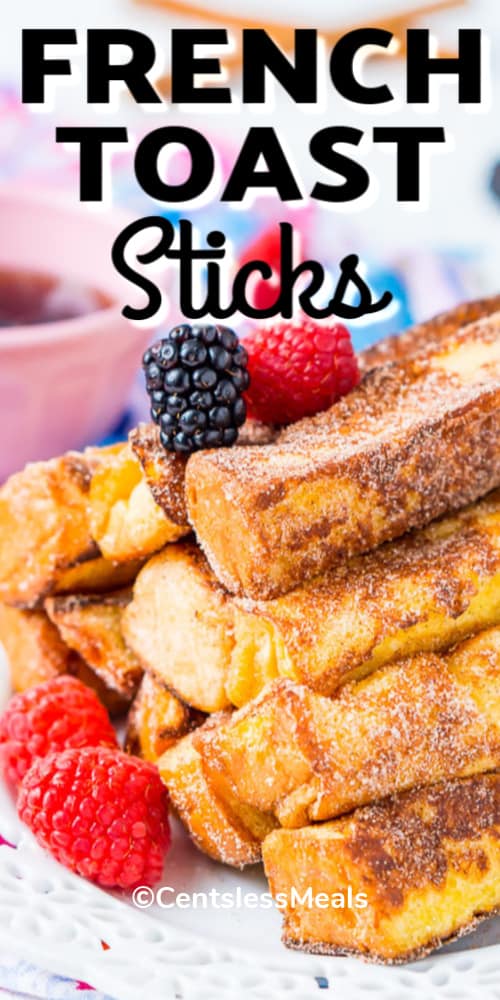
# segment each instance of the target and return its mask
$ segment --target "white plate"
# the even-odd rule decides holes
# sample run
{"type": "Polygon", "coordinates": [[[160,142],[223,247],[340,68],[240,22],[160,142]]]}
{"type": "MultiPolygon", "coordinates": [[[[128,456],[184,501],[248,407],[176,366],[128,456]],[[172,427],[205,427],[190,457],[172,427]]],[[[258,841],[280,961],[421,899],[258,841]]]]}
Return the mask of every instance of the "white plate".
{"type": "MultiPolygon", "coordinates": [[[[354,959],[322,958],[288,951],[280,944],[280,915],[275,909],[161,908],[156,905],[141,911],[125,896],[106,892],[67,871],[41,850],[18,820],[9,792],[0,785],[0,835],[17,847],[0,846],[0,945],[45,969],[85,981],[118,1000],[233,1000],[242,997],[254,1000],[318,1000],[329,997],[350,999],[368,995],[389,1000],[426,996],[467,1000],[479,993],[484,1000],[500,997],[500,941],[500,919],[486,922],[478,932],[423,961],[406,966],[386,967],[368,965],[354,959]],[[102,940],[110,947],[104,951],[102,940]]],[[[163,883],[178,892],[231,892],[264,892],[267,886],[260,868],[238,872],[212,862],[194,848],[179,825],[174,823],[174,843],[165,863],[163,883]]],[[[0,709],[8,691],[8,668],[0,646],[0,709]]]]}

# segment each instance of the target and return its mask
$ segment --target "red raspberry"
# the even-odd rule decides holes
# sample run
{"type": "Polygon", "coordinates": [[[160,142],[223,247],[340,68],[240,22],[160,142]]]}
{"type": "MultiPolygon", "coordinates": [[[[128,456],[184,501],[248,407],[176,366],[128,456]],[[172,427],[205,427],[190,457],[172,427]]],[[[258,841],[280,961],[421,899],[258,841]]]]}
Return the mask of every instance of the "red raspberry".
{"type": "Polygon", "coordinates": [[[53,751],[74,747],[94,746],[100,744],[117,747],[116,736],[107,713],[94,692],[73,676],[63,675],[49,680],[13,697],[0,719],[0,763],[6,775],[14,784],[18,784],[34,761],[53,751]]]}
{"type": "Polygon", "coordinates": [[[248,368],[251,380],[246,395],[248,415],[264,423],[287,424],[326,409],[359,383],[359,370],[348,330],[342,324],[324,325],[305,319],[297,323],[285,322],[254,328],[245,338],[244,343],[249,355],[248,368]]]}
{"type": "Polygon", "coordinates": [[[107,887],[132,888],[138,885],[154,885],[161,877],[165,853],[170,843],[167,791],[155,766],[109,747],[89,747],[82,749],[71,749],[52,754],[34,763],[22,782],[18,800],[18,815],[30,828],[40,844],[51,852],[58,861],[77,873],[107,887]]]}

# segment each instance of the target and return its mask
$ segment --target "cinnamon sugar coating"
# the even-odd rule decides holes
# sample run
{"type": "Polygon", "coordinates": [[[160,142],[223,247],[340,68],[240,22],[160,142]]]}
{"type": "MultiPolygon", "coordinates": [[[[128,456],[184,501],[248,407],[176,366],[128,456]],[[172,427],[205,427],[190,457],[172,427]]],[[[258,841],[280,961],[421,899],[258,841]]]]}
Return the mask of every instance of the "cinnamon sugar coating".
{"type": "Polygon", "coordinates": [[[423,651],[440,650],[473,632],[500,622],[500,490],[495,490],[484,499],[448,517],[331,569],[287,594],[270,601],[234,600],[240,628],[237,632],[232,668],[235,680],[244,667],[243,658],[245,652],[238,640],[243,626],[247,635],[262,622],[268,624],[269,640],[277,651],[277,666],[273,675],[284,674],[330,696],[347,680],[360,676],[396,658],[423,651]]]}
{"type": "Polygon", "coordinates": [[[360,682],[345,686],[336,699],[329,699],[284,679],[273,683],[258,697],[215,729],[199,729],[193,740],[205,763],[206,772],[220,796],[232,795],[244,804],[275,816],[282,826],[298,827],[335,817],[398,791],[448,778],[488,771],[500,766],[500,627],[483,632],[444,656],[421,655],[389,665],[360,682]]]}
{"type": "Polygon", "coordinates": [[[367,900],[364,908],[330,906],[320,908],[299,902],[284,908],[283,940],[286,946],[319,954],[355,955],[369,961],[393,964],[414,960],[475,929],[479,922],[500,909],[500,774],[494,773],[441,783],[388,798],[378,805],[367,806],[341,819],[296,830],[276,830],[262,844],[265,867],[273,894],[283,893],[289,899],[293,886],[300,897],[309,887],[314,898],[319,893],[348,895],[349,886],[354,899],[361,891],[367,900]]]}
{"type": "Polygon", "coordinates": [[[487,627],[500,624],[500,489],[473,505],[413,533],[331,569],[280,598],[268,601],[233,598],[223,589],[197,545],[186,541],[166,548],[146,564],[137,577],[132,604],[125,613],[124,628],[127,640],[147,669],[163,677],[166,684],[184,700],[206,711],[246,704],[271,681],[284,676],[326,695],[333,695],[344,683],[366,676],[387,663],[419,653],[438,652],[487,627]]]}
{"type": "Polygon", "coordinates": [[[487,298],[465,302],[424,322],[414,325],[401,333],[384,338],[361,352],[357,358],[362,372],[366,372],[383,364],[407,359],[430,347],[435,346],[462,327],[492,315],[500,310],[500,294],[487,298]]]}
{"type": "Polygon", "coordinates": [[[198,453],[190,458],[186,472],[188,512],[198,538],[217,577],[232,592],[257,599],[277,596],[350,556],[376,548],[379,544],[465,505],[500,484],[500,313],[459,330],[436,346],[401,364],[388,364],[366,374],[358,388],[327,411],[293,425],[281,433],[276,443],[255,449],[240,447],[198,453]]]}

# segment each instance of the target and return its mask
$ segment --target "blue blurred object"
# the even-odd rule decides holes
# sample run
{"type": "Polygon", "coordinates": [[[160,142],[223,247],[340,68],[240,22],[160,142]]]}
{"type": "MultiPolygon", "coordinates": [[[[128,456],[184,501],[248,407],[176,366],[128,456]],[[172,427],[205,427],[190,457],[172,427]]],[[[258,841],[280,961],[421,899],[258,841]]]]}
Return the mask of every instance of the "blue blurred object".
{"type": "Polygon", "coordinates": [[[373,314],[348,324],[350,328],[355,350],[359,351],[371,345],[382,338],[398,332],[411,325],[414,319],[411,311],[407,288],[404,281],[404,276],[397,271],[368,265],[366,279],[374,295],[374,299],[379,299],[385,291],[389,291],[393,296],[393,300],[388,308],[380,313],[373,314]]]}
{"type": "Polygon", "coordinates": [[[104,438],[99,443],[99,445],[104,446],[112,445],[124,440],[126,440],[129,431],[135,424],[134,414],[132,410],[127,410],[122,417],[118,425],[104,438]]]}

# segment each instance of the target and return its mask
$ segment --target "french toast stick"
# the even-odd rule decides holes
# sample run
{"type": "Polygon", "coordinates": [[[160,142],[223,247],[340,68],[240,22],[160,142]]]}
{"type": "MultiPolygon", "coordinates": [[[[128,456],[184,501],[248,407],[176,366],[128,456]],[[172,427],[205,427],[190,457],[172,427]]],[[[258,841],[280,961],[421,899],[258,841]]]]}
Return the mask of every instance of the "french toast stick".
{"type": "MultiPolygon", "coordinates": [[[[151,486],[139,460],[127,442],[104,448],[88,448],[82,453],[72,452],[46,462],[33,463],[11,477],[0,489],[0,529],[2,536],[0,551],[0,601],[13,606],[30,609],[39,606],[47,595],[62,592],[78,593],[112,590],[132,582],[140,566],[151,553],[190,531],[189,525],[170,520],[154,498],[157,487],[150,478],[151,486]]],[[[167,483],[171,481],[174,494],[179,476],[165,455],[162,483],[163,494],[167,495],[167,483]]],[[[140,443],[147,439],[149,431],[138,428],[134,435],[140,443]]]]}
{"type": "Polygon", "coordinates": [[[123,614],[122,629],[127,644],[135,653],[146,672],[151,672],[164,682],[180,699],[198,710],[209,713],[228,707],[230,703],[225,691],[225,675],[232,645],[231,628],[231,609],[227,595],[216,582],[199,549],[190,541],[168,547],[148,561],[139,574],[134,586],[133,599],[123,614]]]}
{"type": "Polygon", "coordinates": [[[420,958],[447,942],[474,930],[479,921],[500,910],[500,774],[494,773],[437,784],[394,796],[379,804],[364,807],[341,819],[296,830],[275,830],[263,842],[264,863],[271,890],[283,913],[283,942],[289,947],[321,954],[355,955],[368,961],[395,964],[420,958]]]}
{"type": "Polygon", "coordinates": [[[130,453],[127,444],[102,448],[88,448],[82,453],[72,452],[49,461],[29,464],[24,470],[11,476],[0,489],[0,529],[2,536],[0,551],[0,599],[7,604],[23,608],[38,607],[45,597],[56,592],[112,589],[130,582],[135,578],[139,566],[150,553],[173,536],[164,526],[168,523],[162,510],[156,505],[143,477],[139,463],[130,453]],[[122,483],[116,470],[121,470],[126,478],[128,456],[141,483],[141,491],[133,509],[134,523],[131,540],[127,535],[126,515],[108,485],[110,481],[118,488],[122,483]],[[126,567],[117,565],[111,544],[108,549],[109,559],[104,558],[91,524],[108,527],[110,519],[121,544],[120,557],[129,556],[126,567]],[[97,502],[100,521],[95,512],[97,502]]]}
{"type": "Polygon", "coordinates": [[[131,598],[131,590],[123,590],[109,594],[89,595],[84,594],[52,597],[46,600],[45,608],[51,620],[57,628],[64,642],[79,654],[92,670],[103,680],[106,685],[130,700],[135,694],[142,676],[142,667],[132,651],[126,646],[121,629],[122,616],[131,598]]]}
{"type": "MultiPolygon", "coordinates": [[[[196,845],[206,854],[213,859],[237,868],[259,862],[261,858],[261,844],[264,838],[276,825],[274,819],[240,803],[230,796],[223,799],[215,793],[204,771],[202,759],[193,743],[194,733],[190,733],[165,752],[157,762],[160,774],[167,787],[172,804],[196,845]]],[[[210,717],[204,725],[216,727],[224,718],[224,712],[210,717]]]]}
{"type": "Polygon", "coordinates": [[[126,748],[128,752],[155,763],[165,751],[182,737],[204,721],[205,716],[184,704],[151,674],[144,674],[127,719],[126,748]]]}
{"type": "MultiPolygon", "coordinates": [[[[91,479],[96,476],[93,494],[95,506],[93,517],[96,534],[103,538],[111,560],[142,559],[160,547],[168,531],[156,508],[163,509],[173,537],[179,537],[188,530],[184,485],[185,458],[165,453],[159,443],[158,429],[152,424],[142,424],[130,434],[129,446],[120,444],[104,448],[87,448],[84,453],[72,452],[48,462],[33,463],[9,479],[0,490],[0,527],[3,533],[0,553],[0,600],[17,607],[33,607],[48,594],[56,591],[57,578],[68,568],[98,559],[100,554],[89,529],[86,507],[91,479]],[[140,478],[145,480],[157,505],[152,507],[143,484],[132,499],[140,478]],[[109,511],[114,502],[118,503],[118,511],[109,511]],[[110,466],[109,477],[104,469],[110,466]],[[126,536],[129,528],[132,538],[126,536]]],[[[451,332],[466,322],[489,314],[500,306],[500,298],[464,304],[451,312],[382,342],[360,354],[360,364],[363,369],[406,356],[430,341],[451,332]]],[[[268,445],[280,436],[279,430],[248,420],[238,436],[241,446],[268,445]]],[[[88,586],[87,590],[114,589],[131,581],[122,577],[99,586],[88,586]]],[[[63,591],[81,592],[84,587],[63,584],[63,591]]]]}
{"type": "MultiPolygon", "coordinates": [[[[180,454],[166,451],[161,444],[158,427],[152,423],[141,423],[129,433],[129,446],[139,462],[147,484],[157,505],[163,510],[168,520],[181,527],[188,525],[188,519],[185,495],[185,473],[187,457],[180,454]]],[[[272,443],[278,435],[278,429],[249,418],[239,432],[239,442],[247,447],[272,443]]]]}
{"type": "Polygon", "coordinates": [[[130,699],[105,683],[85,662],[81,657],[64,642],[58,630],[43,610],[23,610],[0,604],[0,640],[7,654],[10,671],[11,684],[14,691],[21,692],[61,674],[68,673],[79,678],[83,683],[92,688],[112,715],[122,715],[128,706],[130,699]]]}
{"type": "MultiPolygon", "coordinates": [[[[71,567],[94,565],[102,577],[102,584],[89,585],[86,590],[114,589],[129,582],[134,576],[106,579],[105,569],[111,570],[109,562],[142,560],[168,541],[178,538],[189,531],[184,488],[185,458],[165,453],[160,446],[157,427],[144,424],[131,432],[129,446],[121,444],[105,448],[87,448],[84,453],[72,452],[48,462],[33,463],[9,479],[0,490],[0,527],[2,534],[0,553],[0,600],[13,606],[33,608],[46,596],[58,590],[58,580],[71,567]],[[93,533],[87,523],[90,480],[94,480],[90,509],[93,533]],[[96,542],[101,542],[102,553],[108,556],[108,566],[98,563],[100,555],[96,542]]],[[[406,355],[434,337],[437,330],[450,332],[465,321],[490,313],[497,302],[493,299],[469,304],[363,352],[359,359],[363,368],[406,355]]],[[[242,447],[267,446],[286,433],[249,420],[241,431],[239,440],[242,447]]],[[[76,582],[62,585],[63,592],[81,592],[84,588],[76,582]]]]}
{"type": "MultiPolygon", "coordinates": [[[[188,520],[186,506],[184,483],[187,458],[178,454],[166,452],[160,442],[158,427],[151,423],[141,423],[129,433],[129,448],[140,464],[146,482],[157,506],[161,508],[169,521],[180,529],[177,537],[187,533],[188,520]]],[[[489,314],[500,307],[500,296],[493,299],[467,303],[427,323],[421,324],[400,335],[389,338],[360,354],[360,363],[365,368],[408,356],[427,344],[430,338],[444,337],[444,333],[453,332],[465,323],[489,314]]],[[[270,444],[279,437],[279,428],[261,424],[249,418],[239,433],[239,444],[249,446],[270,444]]]]}
{"type": "Polygon", "coordinates": [[[292,425],[272,444],[258,448],[236,447],[195,453],[186,466],[186,491],[189,517],[201,545],[218,579],[231,592],[257,599],[268,599],[286,592],[349,557],[364,552],[474,500],[500,484],[500,312],[456,332],[433,348],[407,361],[378,367],[364,376],[360,385],[326,412],[292,425]]]}
{"type": "MultiPolygon", "coordinates": [[[[130,445],[120,444],[103,448],[87,448],[83,453],[73,452],[46,462],[31,463],[10,478],[0,489],[0,527],[2,534],[0,553],[0,600],[14,607],[31,608],[39,606],[47,594],[111,591],[131,583],[146,558],[165,544],[189,533],[184,494],[184,475],[186,460],[181,456],[166,453],[160,446],[157,427],[141,423],[130,435],[130,445]],[[100,555],[103,549],[109,558],[100,555]]],[[[274,429],[249,420],[240,437],[246,445],[269,443],[275,434],[274,429]]]]}
{"type": "Polygon", "coordinates": [[[242,803],[275,816],[282,827],[298,827],[339,816],[355,808],[418,785],[489,771],[500,766],[500,627],[480,633],[443,656],[424,654],[388,665],[363,680],[344,687],[336,698],[327,698],[284,679],[273,683],[257,698],[215,729],[201,727],[193,738],[212,786],[221,797],[232,796],[242,803]]]}
{"type": "MultiPolygon", "coordinates": [[[[157,503],[145,477],[141,464],[129,444],[125,444],[113,458],[94,473],[90,483],[88,498],[88,515],[91,534],[105,558],[118,563],[144,558],[190,532],[188,525],[171,520],[157,503]]],[[[176,466],[165,455],[163,478],[163,484],[171,481],[176,466]]],[[[155,492],[158,496],[159,487],[155,485],[155,492]]]]}
{"type": "Polygon", "coordinates": [[[140,423],[129,434],[129,443],[131,451],[139,464],[146,482],[155,502],[172,524],[184,529],[184,534],[189,531],[185,500],[184,485],[185,469],[187,458],[180,454],[166,451],[161,444],[158,427],[152,423],[140,423]]]}
{"type": "Polygon", "coordinates": [[[364,349],[358,355],[358,363],[362,373],[389,362],[399,362],[412,357],[424,350],[434,347],[464,326],[469,325],[500,311],[500,294],[491,297],[465,302],[426,321],[414,325],[401,333],[389,336],[364,349]]]}
{"type": "Polygon", "coordinates": [[[330,696],[345,682],[360,678],[389,662],[423,652],[439,651],[490,625],[500,624],[500,490],[471,507],[332,570],[283,597],[262,603],[232,598],[223,589],[195,544],[184,542],[166,548],[146,564],[135,583],[133,600],[124,615],[123,626],[127,640],[148,670],[155,672],[183,699],[208,712],[225,707],[229,702],[239,707],[251,700],[271,681],[282,675],[330,696]]]}
{"type": "Polygon", "coordinates": [[[43,611],[21,610],[0,604],[0,639],[9,661],[11,683],[14,691],[20,692],[63,673],[71,672],[71,666],[75,655],[64,642],[55,626],[43,611]]]}
{"type": "Polygon", "coordinates": [[[92,473],[84,456],[78,453],[69,453],[63,457],[44,462],[29,464],[23,471],[12,475],[0,489],[0,600],[7,604],[31,608],[52,589],[62,571],[75,564],[98,556],[99,552],[90,532],[87,515],[87,499],[92,473]]]}
{"type": "MultiPolygon", "coordinates": [[[[169,543],[174,542],[190,533],[185,500],[185,471],[187,459],[181,455],[165,451],[160,442],[158,426],[142,423],[130,432],[128,444],[122,445],[112,459],[93,474],[89,492],[89,518],[92,535],[106,559],[121,563],[136,559],[143,560],[169,543]]],[[[249,420],[239,436],[247,446],[269,442],[275,433],[273,429],[249,420]]]]}
{"type": "Polygon", "coordinates": [[[287,676],[324,694],[332,695],[341,684],[368,674],[392,660],[422,652],[440,651],[475,632],[500,623],[500,489],[471,506],[328,571],[280,598],[268,601],[234,601],[234,643],[225,687],[232,704],[243,705],[276,675],[287,676]]]}

